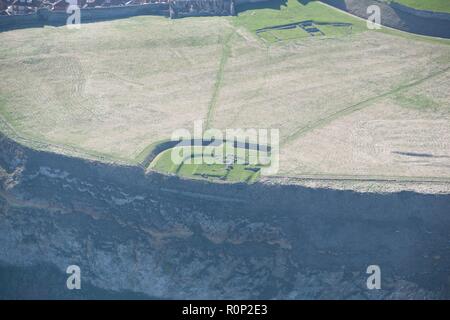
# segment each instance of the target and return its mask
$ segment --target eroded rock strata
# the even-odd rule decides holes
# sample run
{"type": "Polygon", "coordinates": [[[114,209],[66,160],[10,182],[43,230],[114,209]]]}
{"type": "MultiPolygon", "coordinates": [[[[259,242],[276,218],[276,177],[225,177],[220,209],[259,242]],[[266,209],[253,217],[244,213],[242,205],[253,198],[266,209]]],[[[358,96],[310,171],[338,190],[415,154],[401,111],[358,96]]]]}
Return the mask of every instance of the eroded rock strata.
{"type": "MultiPolygon", "coordinates": [[[[203,181],[190,181],[155,173],[145,174],[143,169],[85,160],[29,149],[2,136],[0,143],[0,264],[20,271],[33,270],[34,278],[43,280],[39,287],[16,283],[28,297],[66,298],[64,277],[55,275],[60,281],[44,281],[50,270],[57,270],[63,275],[68,265],[78,264],[82,271],[82,290],[94,290],[85,296],[96,297],[96,292],[129,292],[152,298],[368,298],[450,298],[450,195],[429,195],[410,192],[378,194],[260,183],[251,185],[210,183],[203,181]],[[366,267],[375,264],[382,269],[382,289],[370,291],[366,287],[366,267]]],[[[7,287],[13,290],[14,282],[7,287]]]]}

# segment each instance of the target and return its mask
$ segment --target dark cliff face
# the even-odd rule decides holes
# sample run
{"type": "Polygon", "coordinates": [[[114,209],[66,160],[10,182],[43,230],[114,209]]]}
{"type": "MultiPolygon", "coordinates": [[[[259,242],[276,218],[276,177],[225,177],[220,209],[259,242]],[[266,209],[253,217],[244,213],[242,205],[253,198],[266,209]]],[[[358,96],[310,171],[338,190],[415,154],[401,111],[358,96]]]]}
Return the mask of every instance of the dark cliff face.
{"type": "MultiPolygon", "coordinates": [[[[29,297],[46,293],[49,298],[67,297],[63,273],[70,264],[80,265],[85,297],[105,297],[105,291],[112,294],[126,292],[142,297],[163,298],[375,298],[450,298],[450,197],[446,195],[427,195],[412,193],[375,194],[275,185],[212,184],[200,181],[189,181],[153,173],[146,175],[141,168],[116,166],[36,151],[21,146],[5,138],[0,138],[0,258],[0,273],[8,273],[32,272],[39,283],[28,291],[22,282],[16,286],[29,297]],[[382,290],[368,290],[366,286],[368,265],[380,265],[382,275],[382,290]],[[50,269],[61,273],[47,282],[50,269]]],[[[0,291],[5,296],[12,296],[15,276],[8,283],[9,292],[0,291]]]]}
{"type": "Polygon", "coordinates": [[[388,3],[377,0],[321,0],[323,2],[362,18],[366,19],[372,14],[368,14],[367,10],[369,6],[375,5],[379,7],[381,11],[381,24],[385,26],[405,31],[422,35],[445,38],[450,38],[450,15],[446,13],[434,12],[418,10],[396,3],[388,3]]]}

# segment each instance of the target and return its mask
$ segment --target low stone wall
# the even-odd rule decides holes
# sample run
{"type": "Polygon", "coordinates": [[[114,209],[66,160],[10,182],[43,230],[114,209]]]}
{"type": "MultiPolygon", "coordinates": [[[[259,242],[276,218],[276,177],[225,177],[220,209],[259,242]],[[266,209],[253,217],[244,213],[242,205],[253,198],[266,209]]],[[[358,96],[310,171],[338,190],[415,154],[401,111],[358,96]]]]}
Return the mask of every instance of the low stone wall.
{"type": "Polygon", "coordinates": [[[235,4],[237,5],[248,4],[257,3],[268,2],[271,0],[235,0],[235,4]]]}
{"type": "Polygon", "coordinates": [[[41,25],[44,23],[43,22],[40,17],[36,12],[35,14],[19,15],[8,16],[4,15],[0,15],[0,30],[5,28],[9,28],[15,26],[20,27],[18,26],[24,27],[41,25]]]}
{"type": "MultiPolygon", "coordinates": [[[[123,6],[104,8],[89,8],[81,9],[81,23],[110,20],[124,18],[141,15],[158,15],[169,16],[169,3],[148,3],[150,4],[123,6]]],[[[62,25],[66,24],[67,19],[70,15],[63,11],[50,11],[46,9],[40,9],[37,13],[28,15],[0,16],[0,31],[5,30],[48,25],[62,25]]],[[[201,6],[200,10],[186,11],[180,10],[170,17],[202,16],[221,15],[235,15],[235,10],[234,5],[250,3],[265,2],[269,0],[208,0],[204,3],[209,5],[212,9],[204,10],[206,6],[201,6]],[[218,5],[216,4],[223,4],[223,6],[218,5]]],[[[187,1],[183,0],[177,2],[184,3],[187,1]]],[[[200,3],[203,1],[197,1],[200,3]]]]}
{"type": "Polygon", "coordinates": [[[234,0],[172,0],[169,5],[170,9],[170,18],[179,18],[193,16],[220,16],[235,15],[234,0]]]}
{"type": "MultiPolygon", "coordinates": [[[[106,8],[89,8],[81,9],[81,23],[90,22],[110,20],[124,18],[141,15],[168,15],[168,3],[151,3],[149,4],[112,7],[106,8]]],[[[37,13],[26,15],[0,16],[0,30],[5,29],[12,29],[37,26],[50,25],[62,25],[66,24],[67,18],[71,15],[63,11],[50,11],[46,9],[40,9],[37,13]]]]}
{"type": "MultiPolygon", "coordinates": [[[[124,18],[141,15],[167,15],[168,9],[168,4],[152,4],[135,5],[104,8],[91,8],[81,9],[81,23],[124,18]]],[[[63,11],[58,12],[50,12],[42,15],[47,23],[52,24],[66,23],[69,14],[63,11]]]]}

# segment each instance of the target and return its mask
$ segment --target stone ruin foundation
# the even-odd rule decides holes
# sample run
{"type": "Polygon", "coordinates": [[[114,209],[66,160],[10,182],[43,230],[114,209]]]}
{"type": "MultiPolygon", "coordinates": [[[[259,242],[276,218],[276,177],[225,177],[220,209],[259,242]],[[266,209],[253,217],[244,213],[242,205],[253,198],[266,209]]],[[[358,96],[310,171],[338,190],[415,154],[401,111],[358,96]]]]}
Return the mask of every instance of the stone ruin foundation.
{"type": "Polygon", "coordinates": [[[190,16],[218,16],[235,15],[235,4],[234,0],[169,0],[169,10],[170,18],[180,18],[190,16]]]}

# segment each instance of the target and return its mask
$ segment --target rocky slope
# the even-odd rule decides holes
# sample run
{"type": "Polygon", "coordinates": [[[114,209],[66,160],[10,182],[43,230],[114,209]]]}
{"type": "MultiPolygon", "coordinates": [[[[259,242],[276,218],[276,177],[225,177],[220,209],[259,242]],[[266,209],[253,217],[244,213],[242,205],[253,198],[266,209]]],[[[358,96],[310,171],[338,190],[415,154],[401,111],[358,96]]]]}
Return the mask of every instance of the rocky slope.
{"type": "Polygon", "coordinates": [[[450,298],[450,195],[429,195],[409,192],[378,194],[260,183],[251,185],[235,184],[213,184],[202,181],[188,181],[155,173],[145,174],[143,169],[96,162],[28,149],[2,136],[0,142],[0,280],[11,274],[8,283],[0,283],[2,297],[29,297],[67,298],[64,273],[68,265],[78,264],[82,271],[82,290],[87,298],[104,297],[106,292],[117,298],[126,291],[133,297],[171,298],[347,298],[379,299],[392,298],[450,298]],[[382,289],[371,291],[366,288],[367,265],[379,265],[382,271],[382,289]],[[16,275],[34,273],[34,282],[16,275]],[[25,283],[14,283],[14,279],[25,279],[25,283]],[[53,277],[48,276],[52,272],[59,273],[53,277]]]}

